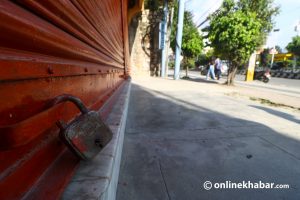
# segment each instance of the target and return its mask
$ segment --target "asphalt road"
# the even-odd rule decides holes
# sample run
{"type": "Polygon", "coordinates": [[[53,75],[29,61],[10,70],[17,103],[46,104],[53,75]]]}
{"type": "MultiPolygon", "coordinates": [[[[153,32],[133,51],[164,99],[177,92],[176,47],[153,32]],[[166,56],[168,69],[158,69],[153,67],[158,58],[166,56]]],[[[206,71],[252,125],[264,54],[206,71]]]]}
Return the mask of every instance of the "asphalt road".
{"type": "MultiPolygon", "coordinates": [[[[263,85],[267,85],[276,86],[292,88],[297,89],[300,91],[300,80],[298,79],[291,79],[283,78],[271,77],[271,79],[269,83],[265,84],[260,81],[255,81],[253,82],[259,83],[263,85]]],[[[243,81],[245,80],[245,76],[243,75],[237,75],[236,78],[236,80],[243,81]]]]}
{"type": "MultiPolygon", "coordinates": [[[[300,98],[300,80],[298,79],[291,79],[272,77],[272,78],[269,83],[264,83],[260,81],[256,80],[255,81],[245,82],[245,76],[243,75],[236,75],[235,82],[236,85],[238,85],[255,89],[266,90],[270,90],[277,93],[300,98]]],[[[201,75],[199,71],[189,71],[189,76],[192,78],[196,78],[205,79],[205,76],[201,75]]],[[[222,77],[224,78],[221,78],[220,82],[225,82],[227,77],[222,77]]],[[[185,71],[181,71],[181,76],[185,75],[185,71]]],[[[172,70],[171,72],[170,70],[169,75],[173,75],[173,74],[172,70]]]]}

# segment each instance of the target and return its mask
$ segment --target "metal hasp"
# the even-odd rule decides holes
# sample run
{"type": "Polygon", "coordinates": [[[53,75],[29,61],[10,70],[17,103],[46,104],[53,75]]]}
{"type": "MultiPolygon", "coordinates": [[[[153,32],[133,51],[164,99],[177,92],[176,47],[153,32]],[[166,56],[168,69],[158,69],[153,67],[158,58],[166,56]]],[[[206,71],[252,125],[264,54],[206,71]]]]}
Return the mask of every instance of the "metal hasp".
{"type": "Polygon", "coordinates": [[[57,122],[57,124],[61,130],[59,135],[63,141],[73,153],[74,153],[81,159],[86,160],[90,160],[100,152],[109,142],[112,138],[113,133],[109,128],[103,121],[98,113],[94,111],[89,111],[84,105],[79,98],[69,95],[60,95],[51,102],[52,106],[62,102],[69,101],[73,102],[79,109],[82,114],[77,117],[66,126],[60,121],[57,122]]]}

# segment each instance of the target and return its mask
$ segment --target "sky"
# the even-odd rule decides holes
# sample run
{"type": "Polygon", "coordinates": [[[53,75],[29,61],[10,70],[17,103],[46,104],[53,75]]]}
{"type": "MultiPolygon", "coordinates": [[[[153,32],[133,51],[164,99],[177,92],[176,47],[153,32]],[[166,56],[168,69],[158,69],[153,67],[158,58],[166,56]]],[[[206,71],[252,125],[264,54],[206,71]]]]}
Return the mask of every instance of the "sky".
{"type": "MultiPolygon", "coordinates": [[[[274,0],[274,5],[279,6],[280,8],[280,12],[274,19],[275,24],[274,29],[280,29],[280,31],[270,33],[270,34],[267,40],[266,47],[273,47],[274,45],[278,45],[284,50],[287,45],[292,39],[292,37],[296,36],[298,32],[295,32],[295,27],[300,21],[300,0],[274,0]]],[[[185,9],[191,11],[194,16],[194,22],[198,25],[205,20],[208,15],[218,9],[222,3],[223,0],[185,0],[185,9]]],[[[204,25],[208,25],[208,21],[207,23],[200,27],[202,28],[206,26],[204,25]]]]}

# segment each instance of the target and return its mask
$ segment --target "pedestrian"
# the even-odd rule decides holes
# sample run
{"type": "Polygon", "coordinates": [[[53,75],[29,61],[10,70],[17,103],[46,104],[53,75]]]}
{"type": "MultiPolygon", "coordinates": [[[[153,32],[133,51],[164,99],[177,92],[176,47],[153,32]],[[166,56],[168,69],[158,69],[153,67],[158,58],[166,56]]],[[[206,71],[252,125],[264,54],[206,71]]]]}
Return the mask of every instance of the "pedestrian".
{"type": "Polygon", "coordinates": [[[209,80],[209,75],[214,81],[215,79],[214,67],[214,63],[215,62],[211,61],[210,60],[209,65],[208,71],[206,76],[206,80],[209,80]]]}
{"type": "Polygon", "coordinates": [[[221,76],[221,73],[222,63],[220,59],[221,58],[217,58],[215,61],[215,75],[217,78],[217,80],[219,80],[221,76]]]}

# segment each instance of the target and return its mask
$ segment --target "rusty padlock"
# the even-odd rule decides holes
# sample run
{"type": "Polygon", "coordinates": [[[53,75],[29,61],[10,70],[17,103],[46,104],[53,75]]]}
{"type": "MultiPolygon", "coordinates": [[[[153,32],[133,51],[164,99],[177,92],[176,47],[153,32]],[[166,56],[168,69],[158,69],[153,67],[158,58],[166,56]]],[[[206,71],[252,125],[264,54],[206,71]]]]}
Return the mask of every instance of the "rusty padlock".
{"type": "Polygon", "coordinates": [[[84,105],[79,98],[69,95],[60,95],[55,98],[52,102],[53,105],[63,102],[70,101],[74,103],[78,107],[81,112],[81,114],[68,124],[64,124],[62,121],[58,121],[57,124],[60,129],[60,136],[64,143],[68,146],[70,150],[83,160],[87,160],[91,159],[99,153],[109,142],[112,138],[113,134],[109,127],[105,124],[98,113],[94,111],[89,111],[84,105]]]}

